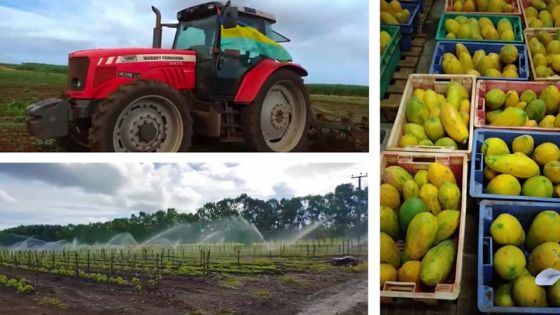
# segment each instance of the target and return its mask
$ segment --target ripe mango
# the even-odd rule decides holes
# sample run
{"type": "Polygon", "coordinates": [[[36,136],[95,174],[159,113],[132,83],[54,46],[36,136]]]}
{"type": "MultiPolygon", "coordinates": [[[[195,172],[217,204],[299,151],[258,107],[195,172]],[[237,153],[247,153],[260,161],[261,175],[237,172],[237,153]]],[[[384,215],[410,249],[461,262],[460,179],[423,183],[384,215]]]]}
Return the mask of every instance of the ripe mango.
{"type": "Polygon", "coordinates": [[[526,265],[526,261],[525,256],[522,251],[518,247],[511,245],[507,245],[500,248],[495,252],[493,261],[494,263],[494,269],[499,277],[505,280],[512,280],[520,276],[524,269],[526,265]]]}
{"type": "Polygon", "coordinates": [[[522,226],[518,220],[513,216],[507,213],[503,213],[498,216],[492,223],[490,226],[490,233],[494,241],[495,242],[500,245],[511,245],[521,247],[525,241],[525,232],[522,226]]]}
{"type": "Polygon", "coordinates": [[[399,251],[393,239],[387,234],[381,231],[380,236],[380,263],[387,263],[397,268],[399,267],[400,263],[400,256],[399,251]]]}
{"type": "Polygon", "coordinates": [[[538,164],[530,158],[525,155],[525,154],[517,152],[517,153],[510,154],[497,156],[491,156],[489,155],[485,156],[485,164],[494,170],[500,173],[507,174],[511,175],[518,178],[528,178],[540,175],[540,170],[538,164]]]}
{"type": "Polygon", "coordinates": [[[457,247],[455,240],[445,240],[429,250],[422,260],[420,271],[420,279],[426,286],[434,286],[442,282],[446,279],[453,268],[456,259],[457,247]]]}
{"type": "Polygon", "coordinates": [[[501,174],[494,177],[489,183],[486,188],[489,194],[506,195],[519,196],[521,193],[521,186],[518,180],[514,176],[507,174],[501,174]]]}
{"type": "Polygon", "coordinates": [[[384,169],[382,175],[382,181],[391,185],[396,188],[400,192],[402,192],[403,184],[408,180],[412,179],[412,176],[403,168],[399,166],[391,166],[384,169]]]}
{"type": "Polygon", "coordinates": [[[439,188],[446,182],[450,182],[456,185],[456,180],[454,175],[449,166],[436,162],[434,163],[431,163],[428,167],[428,178],[430,182],[434,185],[439,188]]]}
{"type": "Polygon", "coordinates": [[[385,233],[394,239],[398,239],[400,234],[399,227],[399,223],[397,213],[392,209],[385,206],[381,206],[380,213],[380,226],[381,232],[385,233]]]}
{"type": "Polygon", "coordinates": [[[556,242],[545,242],[536,247],[531,253],[529,257],[527,267],[531,274],[535,276],[542,271],[548,268],[552,268],[555,264],[555,263],[560,262],[560,245],[556,242]]]}
{"type": "Polygon", "coordinates": [[[417,260],[422,258],[431,247],[435,240],[437,235],[438,225],[436,217],[428,212],[421,212],[413,218],[408,227],[406,234],[406,239],[404,253],[405,260],[417,260]]]}
{"type": "Polygon", "coordinates": [[[460,205],[461,197],[461,192],[459,188],[456,184],[449,182],[445,182],[439,187],[438,194],[438,199],[441,205],[444,209],[451,210],[458,210],[460,205]]]}
{"type": "Polygon", "coordinates": [[[547,307],[546,290],[535,283],[535,278],[532,276],[521,276],[514,281],[512,289],[512,296],[516,306],[525,307],[547,307]]]}
{"type": "Polygon", "coordinates": [[[481,147],[481,153],[484,155],[499,155],[510,154],[510,152],[509,148],[507,144],[503,139],[494,137],[493,138],[489,138],[484,141],[481,147]]]}
{"type": "Polygon", "coordinates": [[[436,217],[438,224],[438,229],[436,237],[435,243],[439,243],[444,240],[450,238],[456,231],[459,225],[460,219],[460,211],[452,210],[445,210],[440,212],[436,217]]]}
{"type": "Polygon", "coordinates": [[[547,210],[539,213],[532,222],[528,231],[525,244],[530,252],[539,245],[547,241],[558,242],[560,241],[560,215],[555,211],[551,210],[547,210]]]}

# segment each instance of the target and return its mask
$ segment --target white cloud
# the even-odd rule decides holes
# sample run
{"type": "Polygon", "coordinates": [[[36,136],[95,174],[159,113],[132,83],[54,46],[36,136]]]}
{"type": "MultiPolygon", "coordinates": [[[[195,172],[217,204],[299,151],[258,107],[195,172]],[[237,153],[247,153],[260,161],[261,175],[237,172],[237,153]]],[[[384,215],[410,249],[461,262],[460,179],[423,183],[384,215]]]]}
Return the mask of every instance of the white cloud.
{"type": "Polygon", "coordinates": [[[2,190],[0,190],[0,201],[8,202],[12,203],[16,201],[16,199],[9,195],[9,194],[2,190]]]}

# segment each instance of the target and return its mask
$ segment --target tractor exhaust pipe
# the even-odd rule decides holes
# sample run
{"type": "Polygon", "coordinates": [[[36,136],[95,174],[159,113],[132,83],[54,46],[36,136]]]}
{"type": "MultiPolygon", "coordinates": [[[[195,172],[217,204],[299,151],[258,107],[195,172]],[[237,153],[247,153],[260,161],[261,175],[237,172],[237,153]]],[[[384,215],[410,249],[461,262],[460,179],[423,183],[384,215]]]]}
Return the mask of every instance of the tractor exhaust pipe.
{"type": "Polygon", "coordinates": [[[161,13],[159,9],[154,6],[152,6],[152,11],[155,13],[156,17],[156,21],[155,26],[153,30],[153,43],[152,47],[155,48],[161,48],[162,44],[162,38],[163,30],[161,20],[161,13]]]}

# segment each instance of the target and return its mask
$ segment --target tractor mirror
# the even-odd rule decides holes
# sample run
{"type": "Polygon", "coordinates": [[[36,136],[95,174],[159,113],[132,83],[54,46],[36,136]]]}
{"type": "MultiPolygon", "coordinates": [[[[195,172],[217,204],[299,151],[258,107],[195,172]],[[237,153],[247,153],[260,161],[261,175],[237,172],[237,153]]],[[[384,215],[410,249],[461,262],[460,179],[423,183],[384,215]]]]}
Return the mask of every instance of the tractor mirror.
{"type": "Polygon", "coordinates": [[[223,27],[227,29],[236,27],[238,24],[238,8],[236,7],[232,7],[230,6],[225,9],[222,15],[223,19],[223,27]]]}

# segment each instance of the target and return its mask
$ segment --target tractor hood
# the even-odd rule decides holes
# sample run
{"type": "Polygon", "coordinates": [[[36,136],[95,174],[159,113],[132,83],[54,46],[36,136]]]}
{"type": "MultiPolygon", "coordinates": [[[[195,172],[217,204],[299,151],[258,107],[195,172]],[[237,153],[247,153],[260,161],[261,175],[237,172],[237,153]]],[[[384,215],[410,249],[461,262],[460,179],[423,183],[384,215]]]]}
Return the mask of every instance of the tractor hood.
{"type": "Polygon", "coordinates": [[[188,50],[158,49],[150,48],[122,48],[118,49],[105,49],[83,50],[74,52],[69,55],[69,59],[78,58],[82,58],[86,57],[99,66],[104,65],[123,63],[142,62],[196,62],[196,52],[188,50]]]}

